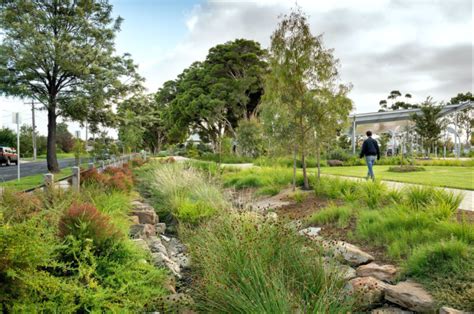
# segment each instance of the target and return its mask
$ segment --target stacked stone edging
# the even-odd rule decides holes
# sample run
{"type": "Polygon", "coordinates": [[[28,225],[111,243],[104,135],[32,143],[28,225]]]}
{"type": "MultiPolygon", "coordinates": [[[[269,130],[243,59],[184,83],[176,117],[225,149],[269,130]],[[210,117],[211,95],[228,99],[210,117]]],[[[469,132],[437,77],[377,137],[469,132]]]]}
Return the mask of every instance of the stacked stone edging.
{"type": "MultiPolygon", "coordinates": [[[[137,246],[150,253],[153,266],[167,269],[172,276],[170,283],[167,288],[172,294],[163,299],[164,305],[171,303],[180,308],[184,303],[187,306],[193,303],[191,297],[185,293],[177,293],[176,282],[183,279],[183,272],[189,268],[190,262],[186,247],[182,244],[178,238],[166,234],[166,223],[159,223],[159,218],[154,209],[150,204],[140,200],[135,200],[131,202],[132,208],[130,215],[131,224],[129,234],[137,246]]],[[[192,314],[192,311],[187,312],[192,314]]]]}

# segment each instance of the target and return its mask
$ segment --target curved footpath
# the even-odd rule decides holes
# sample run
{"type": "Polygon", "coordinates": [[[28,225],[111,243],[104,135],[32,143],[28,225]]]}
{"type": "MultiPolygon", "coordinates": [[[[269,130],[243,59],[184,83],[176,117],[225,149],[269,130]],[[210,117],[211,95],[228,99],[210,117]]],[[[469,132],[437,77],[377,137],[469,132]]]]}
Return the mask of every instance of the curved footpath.
{"type": "MultiPolygon", "coordinates": [[[[437,189],[442,189],[453,193],[462,195],[463,199],[459,207],[459,209],[471,211],[474,211],[474,191],[450,188],[432,186],[437,189]]],[[[390,188],[399,190],[405,187],[414,186],[422,186],[426,187],[427,185],[414,184],[410,183],[404,183],[392,181],[382,180],[381,182],[385,184],[390,188]]],[[[326,174],[322,174],[323,176],[343,178],[344,179],[358,181],[363,181],[366,179],[347,176],[334,175],[326,174]]]]}

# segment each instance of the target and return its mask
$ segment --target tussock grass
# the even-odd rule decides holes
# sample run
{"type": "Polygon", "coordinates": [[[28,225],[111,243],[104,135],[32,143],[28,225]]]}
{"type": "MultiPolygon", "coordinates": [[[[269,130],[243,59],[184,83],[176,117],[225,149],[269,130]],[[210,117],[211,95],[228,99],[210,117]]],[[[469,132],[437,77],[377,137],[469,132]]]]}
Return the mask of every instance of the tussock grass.
{"type": "Polygon", "coordinates": [[[155,206],[160,215],[171,215],[184,222],[196,223],[215,214],[229,206],[219,189],[212,181],[210,177],[201,171],[183,164],[176,163],[166,164],[160,164],[156,163],[141,173],[142,185],[153,201],[155,206]]]}
{"type": "MultiPolygon", "coordinates": [[[[223,173],[222,178],[225,187],[232,187],[237,189],[252,188],[259,188],[256,193],[262,193],[258,191],[263,189],[264,191],[270,189],[274,190],[279,187],[281,189],[287,186],[291,185],[293,174],[292,169],[286,168],[276,168],[256,167],[239,171],[229,172],[227,171],[223,173]]],[[[303,178],[301,173],[297,173],[297,177],[296,184],[299,186],[303,184],[303,178]]]]}
{"type": "Polygon", "coordinates": [[[315,213],[308,218],[308,222],[311,224],[335,224],[339,227],[346,227],[348,224],[353,213],[353,209],[349,205],[343,206],[338,206],[334,204],[331,204],[327,207],[326,207],[315,213]]]}
{"type": "Polygon", "coordinates": [[[316,250],[304,249],[304,241],[279,225],[260,221],[252,214],[226,215],[216,218],[198,229],[187,229],[183,231],[189,245],[194,263],[200,278],[194,291],[200,308],[204,312],[247,313],[338,312],[346,312],[350,310],[349,300],[344,300],[343,283],[332,274],[324,274],[321,258],[316,250]]]}

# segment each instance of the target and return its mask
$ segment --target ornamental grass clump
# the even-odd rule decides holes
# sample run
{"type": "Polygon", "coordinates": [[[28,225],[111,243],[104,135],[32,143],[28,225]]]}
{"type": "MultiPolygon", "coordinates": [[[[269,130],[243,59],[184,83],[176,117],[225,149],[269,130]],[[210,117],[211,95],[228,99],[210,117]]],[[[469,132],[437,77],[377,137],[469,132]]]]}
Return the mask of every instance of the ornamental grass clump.
{"type": "Polygon", "coordinates": [[[214,218],[196,229],[183,229],[182,234],[189,247],[197,277],[193,291],[199,309],[205,312],[236,313],[339,313],[351,311],[350,303],[343,291],[344,284],[334,273],[325,273],[322,266],[322,259],[315,247],[306,247],[306,241],[278,223],[265,222],[253,213],[227,214],[214,218]]]}
{"type": "Polygon", "coordinates": [[[109,217],[99,212],[96,207],[90,204],[72,204],[66,212],[60,218],[58,227],[59,237],[66,240],[69,237],[84,241],[87,239],[91,240],[98,251],[106,250],[119,241],[122,235],[110,221],[109,217]]]}
{"type": "Polygon", "coordinates": [[[223,210],[229,206],[223,195],[216,184],[203,173],[191,167],[176,163],[174,164],[164,164],[151,171],[151,173],[143,177],[149,186],[148,191],[151,195],[158,211],[162,214],[170,214],[184,222],[196,223],[215,214],[216,213],[223,210]]]}

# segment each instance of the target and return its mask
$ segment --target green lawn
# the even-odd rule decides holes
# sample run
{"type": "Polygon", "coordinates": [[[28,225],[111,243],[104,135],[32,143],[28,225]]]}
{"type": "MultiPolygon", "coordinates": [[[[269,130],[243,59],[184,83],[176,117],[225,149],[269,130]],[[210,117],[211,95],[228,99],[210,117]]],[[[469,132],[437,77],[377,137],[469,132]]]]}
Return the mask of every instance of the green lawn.
{"type": "MultiPolygon", "coordinates": [[[[388,169],[392,166],[375,165],[374,170],[376,178],[384,180],[439,186],[458,188],[463,189],[474,190],[474,167],[433,166],[425,166],[426,171],[420,172],[401,173],[389,172],[388,169]]],[[[322,174],[328,174],[348,176],[359,177],[365,177],[367,173],[367,166],[353,166],[351,167],[326,167],[322,168],[322,174]]]]}
{"type": "MultiPolygon", "coordinates": [[[[38,186],[44,183],[44,174],[31,175],[33,176],[22,177],[19,181],[15,179],[15,180],[8,181],[0,183],[0,187],[10,188],[16,190],[22,191],[28,189],[38,186]]],[[[72,174],[72,168],[64,168],[58,173],[54,175],[55,181],[57,181],[63,178],[72,174]]]]}

